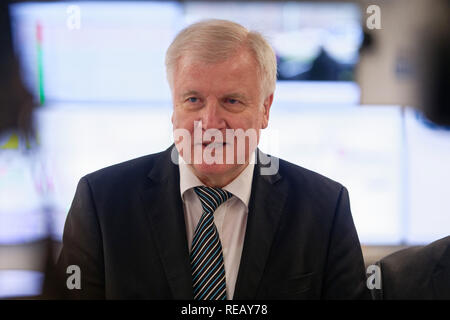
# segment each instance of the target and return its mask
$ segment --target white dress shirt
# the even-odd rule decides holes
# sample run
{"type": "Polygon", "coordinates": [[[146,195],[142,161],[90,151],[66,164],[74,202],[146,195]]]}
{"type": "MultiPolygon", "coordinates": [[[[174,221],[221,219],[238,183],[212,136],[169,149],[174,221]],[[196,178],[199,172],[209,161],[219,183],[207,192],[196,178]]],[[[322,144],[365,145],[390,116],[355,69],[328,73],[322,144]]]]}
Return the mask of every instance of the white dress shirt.
{"type": "MultiPolygon", "coordinates": [[[[249,164],[235,179],[223,188],[234,195],[227,201],[218,207],[214,213],[214,222],[218,231],[223,251],[223,255],[226,280],[227,299],[231,300],[233,298],[235,285],[239,268],[246,227],[253,175],[255,154],[253,152],[249,164]]],[[[201,203],[193,188],[204,185],[195,175],[190,167],[179,156],[180,186],[180,190],[183,203],[188,245],[190,251],[195,229],[202,215],[202,208],[201,203]]]]}

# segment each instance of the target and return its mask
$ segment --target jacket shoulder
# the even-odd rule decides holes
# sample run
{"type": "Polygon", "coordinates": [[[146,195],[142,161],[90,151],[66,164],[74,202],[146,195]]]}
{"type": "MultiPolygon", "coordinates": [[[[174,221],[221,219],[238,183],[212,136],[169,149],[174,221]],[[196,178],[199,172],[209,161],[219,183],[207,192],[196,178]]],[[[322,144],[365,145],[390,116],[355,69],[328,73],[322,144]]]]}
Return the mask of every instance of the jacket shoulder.
{"type": "Polygon", "coordinates": [[[144,179],[151,170],[157,161],[161,158],[165,151],[143,156],[106,167],[85,175],[82,179],[86,179],[90,185],[95,186],[101,185],[104,186],[108,186],[108,185],[117,187],[119,185],[124,186],[129,182],[133,182],[135,183],[144,179]]]}
{"type": "Polygon", "coordinates": [[[281,159],[279,159],[279,170],[280,174],[283,178],[288,180],[289,184],[296,188],[300,190],[310,191],[315,193],[321,191],[331,194],[335,193],[339,193],[343,187],[342,184],[327,177],[323,175],[303,167],[281,159]]]}
{"type": "Polygon", "coordinates": [[[382,266],[389,269],[393,272],[404,275],[407,277],[412,274],[409,272],[418,273],[414,270],[419,269],[421,270],[420,274],[424,274],[424,271],[431,272],[437,264],[441,263],[442,259],[446,257],[446,259],[450,260],[450,236],[438,240],[424,246],[415,246],[395,252],[381,259],[382,266]]]}
{"type": "Polygon", "coordinates": [[[440,293],[435,290],[434,285],[440,285],[448,288],[450,281],[448,276],[450,271],[450,236],[448,236],[424,246],[416,246],[401,250],[391,254],[383,258],[377,263],[381,268],[383,299],[425,299],[446,298],[450,297],[450,291],[440,293]],[[437,283],[433,282],[434,275],[442,277],[444,282],[437,283]]]}

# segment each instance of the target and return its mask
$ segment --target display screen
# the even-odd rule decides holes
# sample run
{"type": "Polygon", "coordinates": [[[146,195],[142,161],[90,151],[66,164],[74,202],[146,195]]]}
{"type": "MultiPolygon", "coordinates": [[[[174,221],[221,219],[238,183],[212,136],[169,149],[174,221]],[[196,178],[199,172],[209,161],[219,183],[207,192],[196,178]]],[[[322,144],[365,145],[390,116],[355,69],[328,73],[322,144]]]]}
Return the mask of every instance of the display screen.
{"type": "MultiPolygon", "coordinates": [[[[27,142],[11,133],[3,134],[0,140],[0,158],[2,226],[0,236],[1,243],[17,243],[40,238],[50,231],[55,239],[61,240],[64,223],[78,181],[83,175],[109,165],[166,149],[172,142],[171,114],[172,102],[164,65],[165,50],[182,27],[203,19],[216,18],[233,20],[266,36],[275,50],[278,61],[278,81],[268,129],[263,131],[260,148],[265,151],[339,181],[349,189],[352,211],[359,237],[363,244],[393,244],[433,240],[445,233],[438,227],[420,228],[427,218],[423,211],[427,200],[416,195],[422,194],[424,178],[431,185],[439,185],[432,178],[444,164],[441,154],[419,152],[428,139],[437,145],[442,132],[423,127],[415,118],[396,106],[359,106],[360,90],[354,79],[354,69],[362,39],[361,12],[357,5],[349,3],[265,2],[123,2],[17,3],[11,6],[14,46],[20,59],[24,81],[41,105],[36,113],[37,145],[32,152],[26,151],[27,142]],[[422,176],[420,168],[433,168],[429,175],[422,176]],[[22,190],[26,190],[30,201],[21,200],[22,190]]],[[[441,226],[448,222],[441,218],[431,223],[441,226]]],[[[439,202],[433,212],[441,211],[446,207],[439,202]]]]}

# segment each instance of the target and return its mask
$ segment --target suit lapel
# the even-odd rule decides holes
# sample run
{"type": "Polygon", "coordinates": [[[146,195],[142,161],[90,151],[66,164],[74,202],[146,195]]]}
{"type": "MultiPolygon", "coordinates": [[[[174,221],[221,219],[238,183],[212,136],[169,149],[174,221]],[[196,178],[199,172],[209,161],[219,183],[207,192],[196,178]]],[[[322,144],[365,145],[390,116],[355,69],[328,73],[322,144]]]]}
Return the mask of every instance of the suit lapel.
{"type": "Polygon", "coordinates": [[[250,299],[256,299],[259,286],[279,222],[285,202],[288,188],[278,172],[272,175],[261,175],[261,156],[267,156],[258,151],[257,163],[255,167],[252,185],[252,191],[250,200],[246,232],[239,270],[233,299],[239,300],[250,299]]]}
{"type": "MultiPolygon", "coordinates": [[[[171,155],[172,146],[160,155],[148,176],[152,181],[148,188],[143,191],[141,196],[144,204],[150,229],[157,247],[174,299],[193,299],[193,294],[189,256],[182,202],[179,187],[179,167],[171,162],[171,155]]],[[[257,164],[254,171],[246,232],[241,260],[233,299],[252,299],[256,298],[259,286],[285,202],[288,188],[278,172],[273,175],[261,175],[260,156],[266,156],[258,150],[257,164]]]]}
{"type": "Polygon", "coordinates": [[[142,196],[150,228],[164,268],[174,299],[193,299],[193,293],[191,275],[191,271],[182,202],[180,194],[179,183],[179,173],[178,166],[172,163],[171,156],[172,145],[169,149],[162,153],[160,157],[156,162],[148,176],[152,181],[150,187],[142,192],[142,196]]]}

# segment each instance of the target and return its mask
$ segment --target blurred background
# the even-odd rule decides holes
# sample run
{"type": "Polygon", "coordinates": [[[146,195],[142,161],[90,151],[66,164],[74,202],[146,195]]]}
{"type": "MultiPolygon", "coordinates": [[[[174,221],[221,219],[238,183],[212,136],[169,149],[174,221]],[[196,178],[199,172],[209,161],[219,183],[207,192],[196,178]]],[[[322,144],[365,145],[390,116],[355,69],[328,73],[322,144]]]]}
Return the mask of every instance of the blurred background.
{"type": "Polygon", "coordinates": [[[170,91],[165,76],[164,59],[165,51],[178,31],[196,21],[208,18],[228,19],[262,33],[274,47],[278,62],[278,80],[269,128],[263,131],[260,147],[263,151],[318,172],[342,183],[349,189],[352,211],[367,265],[396,250],[413,245],[427,244],[450,234],[450,103],[449,32],[450,0],[401,0],[369,2],[370,1],[248,1],[205,2],[193,1],[145,1],[127,2],[113,1],[43,2],[16,1],[2,4],[1,40],[0,143],[0,298],[37,297],[42,292],[44,266],[58,255],[65,220],[78,181],[83,175],[109,165],[166,149],[172,143],[170,91]]]}

